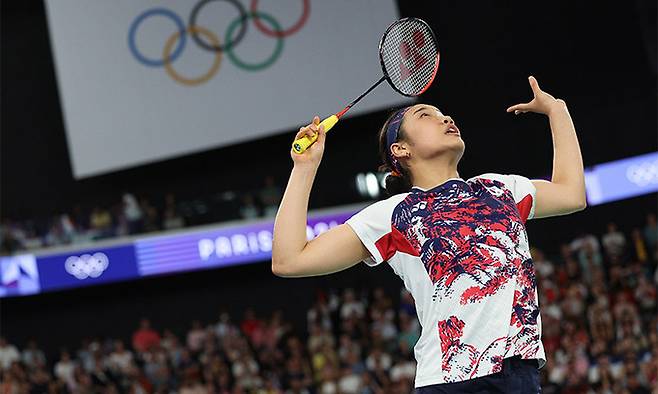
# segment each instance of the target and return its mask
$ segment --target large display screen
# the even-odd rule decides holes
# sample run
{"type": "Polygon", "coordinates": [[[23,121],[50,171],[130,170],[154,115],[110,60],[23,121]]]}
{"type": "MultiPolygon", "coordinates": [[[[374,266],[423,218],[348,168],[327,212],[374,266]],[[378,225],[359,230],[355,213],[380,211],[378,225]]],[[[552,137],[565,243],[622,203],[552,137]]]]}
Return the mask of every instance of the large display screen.
{"type": "MultiPolygon", "coordinates": [[[[395,0],[271,0],[267,1],[235,0],[212,1],[96,0],[57,0],[45,2],[67,137],[74,175],[80,178],[289,131],[292,139],[299,126],[309,123],[314,115],[327,116],[336,112],[382,76],[378,53],[379,40],[388,25],[399,17],[395,0]]],[[[390,107],[410,101],[383,84],[350,111],[347,116],[390,107]]]]}

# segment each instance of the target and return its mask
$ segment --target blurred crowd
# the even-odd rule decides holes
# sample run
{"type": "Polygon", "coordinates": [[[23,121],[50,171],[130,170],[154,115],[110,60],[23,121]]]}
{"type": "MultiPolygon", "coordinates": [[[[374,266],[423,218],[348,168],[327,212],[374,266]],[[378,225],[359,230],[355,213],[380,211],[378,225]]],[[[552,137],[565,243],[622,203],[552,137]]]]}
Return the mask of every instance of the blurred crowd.
{"type": "Polygon", "coordinates": [[[275,216],[282,196],[282,189],[277,185],[273,176],[266,176],[262,187],[255,191],[247,192],[224,192],[202,198],[192,199],[179,202],[173,193],[167,193],[162,201],[155,201],[143,196],[127,192],[122,195],[121,199],[106,207],[94,206],[87,209],[78,204],[69,212],[42,219],[19,221],[8,218],[0,219],[0,254],[10,254],[21,251],[53,246],[74,244],[121,236],[175,229],[190,226],[239,219],[249,219],[275,216]]]}
{"type": "MultiPolygon", "coordinates": [[[[227,393],[359,393],[412,393],[415,368],[413,349],[421,330],[411,294],[404,289],[394,291],[372,288],[319,290],[312,307],[306,311],[306,327],[294,327],[279,310],[246,310],[239,318],[221,310],[215,322],[192,321],[187,332],[175,332],[163,327],[154,327],[147,318],[142,319],[131,338],[89,338],[49,360],[34,339],[19,349],[4,338],[0,339],[0,393],[180,393],[184,394],[227,393]]],[[[543,393],[624,394],[658,393],[658,315],[657,311],[658,259],[658,237],[655,214],[648,214],[644,229],[636,228],[628,233],[620,232],[614,223],[609,223],[602,235],[585,234],[552,250],[531,249],[537,275],[542,321],[542,340],[546,351],[547,365],[540,370],[543,393]]]]}

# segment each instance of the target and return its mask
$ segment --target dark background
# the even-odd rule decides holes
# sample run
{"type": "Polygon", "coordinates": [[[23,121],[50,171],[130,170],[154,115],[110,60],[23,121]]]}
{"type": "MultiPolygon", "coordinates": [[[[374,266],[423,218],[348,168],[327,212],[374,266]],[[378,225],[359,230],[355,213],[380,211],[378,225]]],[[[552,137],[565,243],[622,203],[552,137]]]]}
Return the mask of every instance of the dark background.
{"type": "MultiPolygon", "coordinates": [[[[547,118],[532,113],[517,117],[504,112],[509,105],[529,101],[531,93],[526,76],[536,75],[542,89],[566,101],[576,126],[585,166],[658,150],[657,131],[656,1],[600,2],[505,2],[493,1],[425,3],[410,1],[400,2],[401,16],[418,16],[429,22],[437,36],[442,56],[437,80],[421,100],[436,105],[458,122],[467,146],[458,171],[464,179],[485,172],[514,173],[540,178],[551,173],[553,149],[547,118]]],[[[285,186],[292,164],[288,151],[296,129],[276,136],[82,180],[72,177],[43,3],[39,1],[2,1],[1,10],[0,216],[22,220],[69,211],[74,204],[90,206],[115,202],[123,190],[156,196],[173,190],[181,199],[216,191],[255,189],[267,174],[273,174],[280,185],[285,186]]],[[[246,305],[284,308],[291,319],[302,301],[310,303],[317,286],[338,286],[365,281],[399,287],[397,280],[386,268],[369,269],[362,267],[322,278],[287,280],[273,277],[268,263],[246,266],[17,299],[1,300],[2,332],[19,344],[30,335],[40,337],[44,345],[80,338],[79,334],[130,333],[142,314],[151,315],[157,324],[185,325],[194,317],[215,319],[220,305],[240,310],[246,305]]],[[[387,111],[346,119],[328,139],[325,154],[311,197],[310,209],[361,201],[353,186],[355,173],[375,170],[379,164],[376,135],[387,111]],[[364,135],[362,147],[350,146],[354,132],[364,135]]],[[[530,242],[540,246],[572,238],[584,229],[601,229],[610,219],[619,222],[623,230],[642,223],[645,212],[656,211],[656,194],[587,209],[574,215],[528,222],[530,242]]],[[[336,108],[318,108],[319,114],[324,116],[336,108]]],[[[311,115],[298,121],[300,125],[310,122],[311,115]]],[[[361,92],[346,92],[346,98],[361,92]]]]}

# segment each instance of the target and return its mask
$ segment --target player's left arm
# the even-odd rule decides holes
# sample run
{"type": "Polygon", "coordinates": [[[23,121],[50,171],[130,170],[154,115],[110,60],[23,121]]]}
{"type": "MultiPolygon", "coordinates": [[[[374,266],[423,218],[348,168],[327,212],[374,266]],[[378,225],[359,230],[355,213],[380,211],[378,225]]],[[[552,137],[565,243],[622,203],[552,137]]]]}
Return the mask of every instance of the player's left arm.
{"type": "Polygon", "coordinates": [[[529,80],[534,96],[532,102],[510,106],[506,112],[523,113],[530,111],[547,115],[549,119],[554,149],[553,168],[551,181],[541,180],[531,180],[536,188],[534,218],[562,215],[582,210],[586,207],[586,199],[583,161],[574,125],[565,102],[541,90],[535,78],[531,76],[529,80]]]}

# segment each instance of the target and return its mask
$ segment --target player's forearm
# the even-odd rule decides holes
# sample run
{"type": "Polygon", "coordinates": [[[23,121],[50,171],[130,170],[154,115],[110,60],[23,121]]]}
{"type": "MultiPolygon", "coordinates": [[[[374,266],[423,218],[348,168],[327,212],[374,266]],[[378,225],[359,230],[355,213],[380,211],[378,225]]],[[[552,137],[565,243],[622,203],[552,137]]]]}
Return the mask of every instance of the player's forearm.
{"type": "Polygon", "coordinates": [[[585,204],[586,198],[583,162],[580,148],[574,125],[565,103],[559,99],[548,114],[552,135],[554,150],[552,182],[564,186],[568,193],[567,197],[571,198],[579,205],[585,204]]]}
{"type": "Polygon", "coordinates": [[[294,166],[275,219],[272,250],[272,272],[284,272],[287,265],[291,264],[302,251],[307,243],[307,236],[306,232],[308,203],[312,186],[317,170],[316,166],[294,166]]]}

